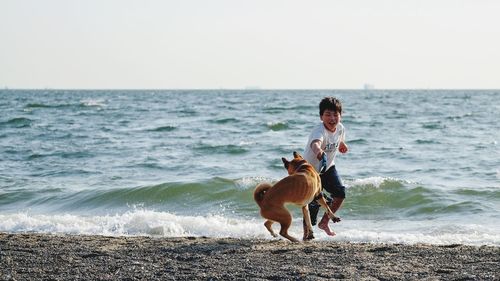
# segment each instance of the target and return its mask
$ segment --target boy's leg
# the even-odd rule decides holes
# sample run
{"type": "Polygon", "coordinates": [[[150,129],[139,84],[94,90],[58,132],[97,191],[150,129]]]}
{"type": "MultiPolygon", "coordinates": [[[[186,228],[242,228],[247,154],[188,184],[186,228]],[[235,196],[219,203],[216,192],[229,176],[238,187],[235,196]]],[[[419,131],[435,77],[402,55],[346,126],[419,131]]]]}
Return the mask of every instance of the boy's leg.
{"type": "Polygon", "coordinates": [[[331,209],[333,213],[337,213],[335,212],[340,209],[343,203],[344,199],[345,198],[338,197],[334,197],[332,202],[330,206],[331,209]]]}
{"type": "MultiPolygon", "coordinates": [[[[324,214],[321,220],[318,225],[319,228],[323,230],[330,236],[334,236],[336,234],[328,227],[329,219],[327,213],[324,213],[324,214]]],[[[329,205],[332,212],[334,213],[338,210],[339,210],[345,198],[335,197],[334,196],[333,200],[330,205],[329,205]]]]}
{"type": "Polygon", "coordinates": [[[317,221],[317,215],[319,211],[320,206],[314,199],[308,206],[309,209],[309,213],[311,218],[311,223],[313,226],[316,225],[317,221]]]}
{"type": "MultiPolygon", "coordinates": [[[[328,205],[334,214],[342,207],[342,203],[344,203],[344,198],[336,197],[333,198],[333,199],[328,205]]],[[[322,230],[324,228],[320,227],[326,224],[327,226],[330,219],[327,213],[324,213],[322,218],[318,225],[322,230]]]]}
{"type": "MultiPolygon", "coordinates": [[[[328,171],[321,176],[323,187],[328,192],[332,195],[333,199],[329,205],[332,212],[336,213],[341,207],[345,197],[345,188],[342,183],[340,177],[337,172],[334,165],[328,171]]],[[[327,234],[332,236],[336,234],[328,227],[329,219],[328,215],[325,213],[322,218],[318,226],[320,229],[324,230],[327,234]]]]}
{"type": "MultiPolygon", "coordinates": [[[[319,228],[326,232],[326,234],[330,236],[334,236],[336,234],[328,227],[329,218],[328,214],[325,212],[321,220],[318,224],[318,228],[319,228]]],[[[327,197],[327,204],[332,212],[335,213],[335,209],[334,211],[331,207],[332,206],[335,199],[336,198],[327,197]]]]}

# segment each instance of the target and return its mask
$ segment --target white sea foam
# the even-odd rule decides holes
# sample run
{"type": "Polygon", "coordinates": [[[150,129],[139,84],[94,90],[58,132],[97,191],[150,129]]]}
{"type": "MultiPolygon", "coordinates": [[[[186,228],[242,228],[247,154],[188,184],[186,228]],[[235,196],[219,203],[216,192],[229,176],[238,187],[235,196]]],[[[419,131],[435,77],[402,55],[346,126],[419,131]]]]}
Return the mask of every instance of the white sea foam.
{"type": "Polygon", "coordinates": [[[105,101],[102,99],[85,99],[80,101],[81,104],[88,107],[101,107],[106,106],[105,101]]]}
{"type": "MultiPolygon", "coordinates": [[[[119,236],[130,235],[134,236],[143,235],[166,237],[177,237],[196,236],[219,237],[254,238],[273,239],[263,225],[264,220],[260,218],[230,218],[219,215],[193,216],[181,216],[170,213],[142,210],[135,210],[121,214],[98,216],[83,216],[71,214],[59,215],[49,215],[24,213],[6,214],[0,215],[0,231],[13,233],[24,232],[81,234],[119,236]]],[[[329,237],[315,226],[315,235],[318,240],[325,240],[354,242],[415,244],[420,243],[443,245],[452,244],[483,245],[491,245],[500,246],[500,231],[499,226],[483,224],[471,224],[437,221],[365,221],[347,220],[337,224],[331,225],[338,235],[334,237],[329,237]]],[[[293,236],[300,238],[302,234],[302,221],[296,218],[289,232],[293,236]]],[[[279,224],[274,224],[275,231],[279,231],[279,224]]]]}
{"type": "Polygon", "coordinates": [[[219,215],[197,216],[181,216],[170,213],[140,210],[136,210],[121,214],[98,216],[82,216],[70,214],[60,215],[48,215],[24,213],[6,214],[0,215],[0,231],[7,232],[29,232],[106,235],[116,236],[127,235],[156,235],[168,237],[197,236],[222,237],[240,237],[244,238],[255,237],[263,237],[268,234],[262,226],[261,222],[254,219],[246,220],[227,218],[219,215]]]}
{"type": "Polygon", "coordinates": [[[378,188],[385,180],[389,180],[388,178],[380,177],[368,177],[370,178],[355,179],[351,181],[347,181],[345,182],[349,184],[349,186],[365,186],[370,185],[378,188]]]}
{"type": "Polygon", "coordinates": [[[255,188],[259,183],[264,182],[270,182],[270,183],[275,181],[277,180],[265,177],[246,177],[236,180],[236,186],[237,186],[244,190],[246,189],[255,188]]]}
{"type": "Polygon", "coordinates": [[[467,224],[462,222],[458,223],[447,221],[350,221],[343,224],[339,224],[337,228],[339,235],[335,238],[343,241],[360,242],[373,242],[392,243],[415,244],[420,243],[441,245],[456,244],[479,245],[500,245],[500,229],[496,225],[475,224],[471,223],[467,224]]]}
{"type": "Polygon", "coordinates": [[[345,183],[349,186],[372,186],[376,188],[378,188],[385,182],[397,182],[407,184],[411,184],[416,182],[389,177],[385,177],[376,176],[372,177],[362,178],[350,180],[345,180],[345,183]]]}

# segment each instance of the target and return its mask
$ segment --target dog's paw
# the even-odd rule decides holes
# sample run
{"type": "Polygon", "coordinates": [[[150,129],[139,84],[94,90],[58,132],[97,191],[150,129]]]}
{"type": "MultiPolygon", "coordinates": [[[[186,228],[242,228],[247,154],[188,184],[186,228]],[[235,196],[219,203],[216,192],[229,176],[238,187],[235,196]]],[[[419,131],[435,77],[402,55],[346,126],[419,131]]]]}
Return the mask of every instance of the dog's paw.
{"type": "Polygon", "coordinates": [[[332,223],[335,223],[342,221],[341,220],[341,218],[339,217],[334,216],[334,217],[330,219],[334,222],[332,223]]]}
{"type": "Polygon", "coordinates": [[[315,239],[314,235],[312,232],[307,235],[303,237],[303,241],[309,241],[315,239]]]}
{"type": "Polygon", "coordinates": [[[310,234],[312,235],[310,235],[306,237],[302,238],[302,241],[310,241],[314,239],[315,238],[314,235],[310,234]]]}

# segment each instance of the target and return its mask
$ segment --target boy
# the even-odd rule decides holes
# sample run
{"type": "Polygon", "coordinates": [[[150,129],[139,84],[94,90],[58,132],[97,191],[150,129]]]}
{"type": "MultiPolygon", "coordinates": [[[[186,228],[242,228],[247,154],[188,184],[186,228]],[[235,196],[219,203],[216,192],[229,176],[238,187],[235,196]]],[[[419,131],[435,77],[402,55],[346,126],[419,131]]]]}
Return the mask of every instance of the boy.
{"type": "MultiPolygon", "coordinates": [[[[333,97],[325,97],[320,101],[319,108],[320,118],[322,122],[314,128],[309,137],[304,153],[304,157],[320,174],[323,189],[327,191],[331,196],[333,200],[327,197],[328,204],[333,213],[339,210],[345,198],[345,189],[336,170],[334,160],[338,150],[342,153],[347,153],[348,148],[345,142],[345,132],[344,127],[341,122],[342,106],[341,102],[337,99],[333,97]]],[[[336,234],[328,227],[329,219],[326,212],[317,226],[329,235],[332,236],[336,234]]],[[[315,200],[309,204],[309,210],[311,217],[312,224],[316,225],[318,211],[320,206],[315,200]]]]}

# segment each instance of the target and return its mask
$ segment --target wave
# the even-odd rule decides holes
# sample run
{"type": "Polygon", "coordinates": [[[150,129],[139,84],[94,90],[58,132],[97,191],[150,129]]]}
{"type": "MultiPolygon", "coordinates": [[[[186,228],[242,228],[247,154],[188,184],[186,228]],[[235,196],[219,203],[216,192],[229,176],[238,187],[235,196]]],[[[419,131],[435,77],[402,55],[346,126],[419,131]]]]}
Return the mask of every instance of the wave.
{"type": "Polygon", "coordinates": [[[91,151],[68,151],[66,152],[42,153],[34,153],[30,154],[27,158],[27,160],[31,161],[49,157],[59,157],[65,159],[72,159],[89,158],[95,156],[95,154],[91,151]]]}
{"type": "Polygon", "coordinates": [[[419,144],[441,144],[441,142],[435,139],[430,139],[426,140],[422,139],[418,139],[414,141],[414,143],[419,144]]]}
{"type": "Polygon", "coordinates": [[[102,99],[86,99],[80,101],[79,106],[88,107],[101,107],[106,106],[105,101],[102,99]]]}
{"type": "Polygon", "coordinates": [[[267,128],[273,131],[280,131],[289,129],[289,127],[288,123],[284,122],[270,122],[266,124],[267,128]]]}
{"type": "Polygon", "coordinates": [[[208,211],[223,212],[226,208],[232,210],[237,209],[244,212],[255,209],[252,195],[253,189],[257,184],[256,180],[247,179],[233,180],[221,178],[213,178],[205,181],[195,182],[171,182],[155,185],[99,190],[90,189],[71,193],[56,189],[33,190],[29,191],[24,189],[4,192],[0,194],[0,204],[4,210],[10,207],[22,206],[26,208],[41,208],[47,210],[69,211],[92,210],[127,210],[134,206],[140,206],[159,210],[204,213],[208,211]]]}
{"type": "MultiPolygon", "coordinates": [[[[262,177],[249,177],[234,179],[216,177],[201,181],[191,182],[172,182],[128,188],[98,189],[70,192],[62,188],[52,188],[28,191],[24,189],[5,189],[0,192],[0,232],[35,232],[110,235],[146,235],[166,237],[193,236],[254,238],[272,239],[265,229],[252,195],[254,187],[261,182],[275,183],[278,179],[262,177]]],[[[337,233],[335,240],[354,242],[409,243],[500,245],[498,215],[492,208],[500,198],[500,189],[463,189],[449,190],[431,189],[413,182],[393,178],[370,177],[345,181],[347,188],[347,198],[339,214],[344,219],[341,223],[332,225],[337,233]]],[[[291,230],[292,235],[301,237],[301,208],[290,206],[294,220],[291,230]]],[[[319,241],[332,239],[316,229],[319,241]]]]}
{"type": "Polygon", "coordinates": [[[365,139],[363,138],[359,138],[357,139],[349,140],[349,144],[366,144],[369,142],[365,139]]]}
{"type": "Polygon", "coordinates": [[[235,155],[244,154],[248,152],[248,149],[240,145],[216,145],[199,143],[195,146],[194,146],[193,150],[196,151],[203,153],[207,153],[226,154],[235,155]]]}
{"type": "Polygon", "coordinates": [[[353,217],[359,218],[388,219],[413,217],[414,218],[425,218],[430,219],[442,217],[451,217],[464,215],[488,213],[492,210],[489,206],[500,199],[500,190],[494,190],[486,189],[482,190],[472,189],[446,190],[431,188],[414,183],[398,179],[378,177],[371,177],[364,179],[359,179],[351,181],[346,181],[348,188],[347,197],[348,207],[344,212],[353,217]]]}
{"type": "Polygon", "coordinates": [[[238,123],[241,121],[235,118],[222,118],[220,119],[210,120],[210,122],[222,125],[225,124],[238,123]]]}
{"type": "MultiPolygon", "coordinates": [[[[37,190],[4,190],[0,195],[0,204],[4,210],[13,209],[17,207],[55,211],[88,211],[99,212],[112,210],[123,211],[139,206],[153,210],[194,214],[202,214],[208,212],[219,214],[233,213],[258,218],[258,209],[253,199],[253,190],[258,183],[265,182],[275,183],[277,179],[254,177],[231,179],[216,177],[207,180],[192,182],[169,182],[153,185],[107,189],[90,189],[74,192],[69,192],[57,189],[37,190]]],[[[409,218],[430,219],[466,216],[473,214],[488,216],[495,214],[493,206],[500,200],[500,189],[473,189],[443,190],[425,187],[419,184],[397,179],[378,177],[371,177],[364,179],[346,180],[347,198],[341,214],[352,219],[404,219],[409,218]]],[[[299,215],[299,208],[291,208],[294,214],[299,215]]]]}
{"type": "Polygon", "coordinates": [[[105,106],[105,104],[104,100],[100,99],[84,99],[86,100],[82,100],[77,103],[54,104],[36,103],[29,103],[24,106],[25,109],[34,109],[53,108],[58,109],[78,107],[82,108],[89,107],[101,107],[105,106]]]}
{"type": "Polygon", "coordinates": [[[152,129],[147,129],[147,131],[154,132],[169,132],[173,131],[177,129],[177,127],[173,126],[159,126],[161,127],[157,127],[152,129]]]}
{"type": "Polygon", "coordinates": [[[307,112],[316,111],[316,107],[314,106],[269,106],[262,109],[265,113],[273,114],[277,114],[282,113],[286,111],[299,112],[307,112]]]}
{"type": "MultiPolygon", "coordinates": [[[[194,215],[179,215],[174,213],[135,209],[124,213],[109,215],[42,214],[37,214],[29,212],[20,212],[9,214],[0,214],[0,231],[12,233],[27,232],[120,236],[188,237],[195,236],[201,236],[221,238],[225,237],[273,239],[264,227],[262,218],[252,218],[237,216],[227,216],[214,214],[194,215]]],[[[333,225],[337,235],[333,238],[328,236],[318,229],[314,228],[316,239],[322,241],[341,241],[363,243],[392,243],[415,244],[419,243],[443,245],[463,244],[472,245],[487,245],[500,246],[500,239],[498,226],[487,224],[447,221],[398,220],[388,221],[357,220],[349,220],[333,225]]],[[[289,231],[292,236],[300,237],[302,230],[302,221],[295,218],[289,231]]]]}
{"type": "Polygon", "coordinates": [[[446,117],[447,120],[455,121],[466,118],[469,118],[473,116],[472,113],[464,113],[466,114],[456,115],[446,117]]]}
{"type": "Polygon", "coordinates": [[[256,237],[265,238],[268,234],[256,219],[244,220],[237,218],[229,218],[218,215],[192,216],[182,216],[171,213],[142,210],[133,210],[121,214],[94,216],[87,216],[68,214],[34,214],[27,212],[8,214],[0,214],[0,231],[9,232],[32,232],[78,234],[108,235],[112,236],[135,235],[148,235],[168,237],[197,236],[228,237],[256,237]]]}
{"type": "Polygon", "coordinates": [[[25,108],[49,108],[61,106],[62,105],[50,105],[39,103],[30,103],[26,105],[25,108]]]}
{"type": "Polygon", "coordinates": [[[422,128],[432,130],[438,130],[445,129],[447,127],[446,125],[441,123],[442,122],[430,122],[422,124],[422,128]]]}
{"type": "Polygon", "coordinates": [[[28,118],[24,117],[15,117],[17,118],[8,119],[10,120],[4,122],[0,122],[0,127],[4,126],[16,128],[23,128],[30,127],[31,125],[34,121],[28,118]]]}

